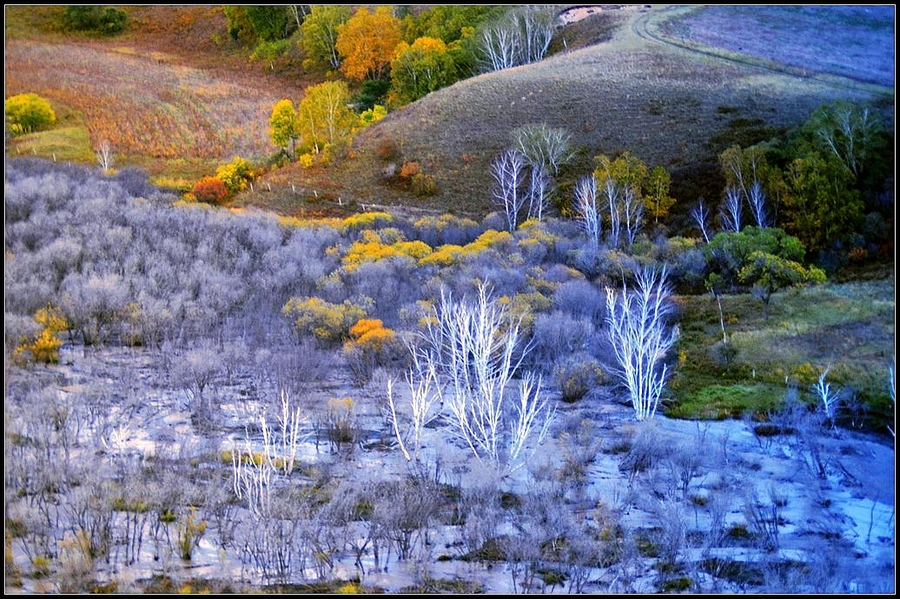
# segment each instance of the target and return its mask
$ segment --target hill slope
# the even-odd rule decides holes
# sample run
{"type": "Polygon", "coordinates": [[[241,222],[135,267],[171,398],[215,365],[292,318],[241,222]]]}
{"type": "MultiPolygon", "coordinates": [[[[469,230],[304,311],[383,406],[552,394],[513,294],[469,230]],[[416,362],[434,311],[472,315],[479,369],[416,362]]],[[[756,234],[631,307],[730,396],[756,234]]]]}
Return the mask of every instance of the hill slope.
{"type": "Polygon", "coordinates": [[[363,201],[420,202],[395,194],[376,184],[383,166],[373,157],[378,144],[390,139],[403,148],[403,159],[419,161],[437,180],[441,193],[425,203],[472,214],[490,210],[490,160],[509,144],[509,132],[522,124],[540,122],[567,129],[586,157],[628,150],[651,165],[663,165],[681,177],[682,193],[690,194],[690,187],[683,179],[695,171],[697,164],[714,162],[718,152],[735,143],[748,144],[768,138],[772,133],[803,123],[818,105],[839,99],[857,102],[881,101],[890,108],[892,91],[835,77],[798,76],[796,70],[773,70],[773,65],[744,57],[686,49],[659,39],[658,24],[678,14],[663,6],[644,10],[619,10],[615,16],[621,21],[610,41],[556,55],[536,64],[478,76],[433,93],[362,132],[357,141],[357,157],[329,175],[349,187],[351,182],[363,201]]]}
{"type": "MultiPolygon", "coordinates": [[[[305,170],[296,164],[267,176],[260,186],[235,200],[235,205],[256,205],[286,213],[352,211],[364,205],[391,205],[480,216],[490,210],[490,160],[507,146],[511,129],[536,121],[568,129],[580,154],[561,178],[564,184],[589,171],[593,156],[628,150],[649,164],[665,166],[673,173],[673,194],[686,205],[701,195],[721,192],[714,156],[732,144],[750,145],[804,121],[819,104],[838,99],[878,103],[893,124],[892,70],[861,56],[893,57],[891,20],[878,13],[869,22],[851,9],[831,13],[758,7],[752,16],[746,7],[653,6],[596,7],[589,17],[561,28],[554,45],[562,51],[539,63],[475,77],[436,92],[396,112],[358,135],[352,158],[326,169],[305,170]],[[414,159],[437,183],[439,194],[420,199],[384,180],[376,149],[390,141],[402,148],[397,162],[414,159]],[[799,56],[802,48],[805,68],[779,61],[779,56],[799,56]],[[710,35],[736,22],[741,28],[730,36],[710,35]],[[844,77],[860,67],[861,81],[844,77]],[[737,48],[714,48],[737,38],[737,48]]],[[[7,95],[32,90],[62,104],[81,128],[78,155],[91,157],[84,136],[93,147],[108,138],[117,150],[118,163],[143,165],[158,179],[185,177],[188,184],[235,155],[261,160],[276,150],[266,134],[271,107],[279,98],[301,99],[305,85],[315,82],[295,63],[268,70],[229,43],[220,7],[128,7],[134,26],[123,36],[102,40],[65,35],[47,28],[57,7],[7,7],[6,69],[7,95]]]]}

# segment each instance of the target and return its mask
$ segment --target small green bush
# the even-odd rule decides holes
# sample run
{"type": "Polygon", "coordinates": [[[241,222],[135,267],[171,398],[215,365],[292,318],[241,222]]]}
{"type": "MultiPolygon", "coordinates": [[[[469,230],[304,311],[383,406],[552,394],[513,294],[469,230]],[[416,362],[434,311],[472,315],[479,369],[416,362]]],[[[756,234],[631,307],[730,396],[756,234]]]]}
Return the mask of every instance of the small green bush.
{"type": "Polygon", "coordinates": [[[64,26],[67,30],[94,33],[101,35],[115,35],[125,30],[128,20],[128,16],[124,11],[109,7],[93,6],[70,6],[66,7],[63,19],[64,26]]]}

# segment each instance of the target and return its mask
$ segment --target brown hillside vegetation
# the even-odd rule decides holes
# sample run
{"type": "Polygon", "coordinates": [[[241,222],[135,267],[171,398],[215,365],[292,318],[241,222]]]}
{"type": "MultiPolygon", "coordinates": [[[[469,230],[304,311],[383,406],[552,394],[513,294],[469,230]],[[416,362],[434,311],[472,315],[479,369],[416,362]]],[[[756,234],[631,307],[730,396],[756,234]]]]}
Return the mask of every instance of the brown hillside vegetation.
{"type": "Polygon", "coordinates": [[[6,95],[33,91],[82,116],[93,147],[105,140],[112,143],[119,165],[134,164],[142,166],[159,179],[186,176],[196,178],[213,171],[216,165],[237,155],[262,161],[274,151],[266,129],[272,105],[283,97],[301,96],[306,82],[297,73],[269,72],[228,41],[222,7],[200,6],[127,6],[131,27],[122,35],[105,39],[58,32],[62,7],[7,7],[7,37],[5,51],[6,95]]]}

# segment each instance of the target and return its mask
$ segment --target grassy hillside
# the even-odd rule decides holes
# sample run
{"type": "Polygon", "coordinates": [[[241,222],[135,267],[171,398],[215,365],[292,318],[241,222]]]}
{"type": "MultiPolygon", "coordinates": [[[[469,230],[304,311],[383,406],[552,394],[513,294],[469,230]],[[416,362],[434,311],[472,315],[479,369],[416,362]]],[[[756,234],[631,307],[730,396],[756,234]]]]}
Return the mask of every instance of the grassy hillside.
{"type": "MultiPolygon", "coordinates": [[[[480,216],[491,210],[489,165],[493,157],[508,144],[510,130],[523,124],[541,122],[570,131],[580,156],[561,176],[563,186],[589,170],[593,155],[629,150],[651,166],[663,165],[673,173],[673,194],[684,204],[721,187],[714,156],[732,144],[750,145],[803,122],[817,105],[838,99],[881,103],[892,123],[893,88],[872,82],[884,82],[884,63],[858,57],[886,55],[884,15],[867,22],[851,10],[836,23],[831,13],[769,9],[652,6],[600,10],[559,30],[551,57],[540,63],[479,76],[433,93],[360,133],[350,158],[325,169],[303,169],[297,163],[272,174],[234,202],[236,206],[255,205],[287,213],[344,213],[375,204],[480,216]],[[438,194],[423,199],[386,183],[376,151],[385,142],[398,145],[401,160],[414,160],[437,181],[438,194]],[[717,36],[712,33],[739,21],[743,35],[717,36]],[[859,65],[861,81],[847,78],[853,65],[859,65]],[[800,45],[805,68],[795,67],[800,45]],[[788,44],[765,43],[771,34],[788,44]],[[745,40],[733,48],[726,42],[736,37],[745,40]]],[[[275,150],[268,139],[267,122],[273,103],[282,98],[301,99],[304,87],[321,79],[321,74],[303,72],[296,54],[268,66],[252,60],[228,38],[221,8],[206,6],[127,6],[131,24],[127,33],[109,40],[61,34],[56,24],[62,7],[7,7],[6,94],[34,91],[84,118],[82,130],[69,130],[74,146],[67,151],[45,142],[13,140],[10,152],[83,156],[85,136],[92,146],[109,139],[117,150],[118,163],[145,166],[158,182],[187,185],[235,155],[262,161],[275,150]]]]}
{"type": "MultiPolygon", "coordinates": [[[[94,148],[104,139],[112,143],[118,165],[138,165],[147,169],[158,183],[187,187],[202,176],[214,172],[216,166],[236,155],[253,160],[264,160],[275,150],[268,139],[267,124],[272,105],[283,97],[298,97],[309,81],[297,76],[297,69],[275,71],[247,58],[247,54],[228,40],[221,7],[128,7],[130,23],[127,33],[111,38],[99,38],[59,32],[62,7],[7,7],[6,95],[29,91],[45,96],[60,110],[81,115],[78,129],[67,131],[72,143],[67,149],[55,148],[56,154],[82,157],[78,162],[91,162],[94,148]],[[83,152],[84,140],[88,139],[88,153],[83,152]]],[[[49,143],[34,138],[62,135],[56,130],[27,139],[13,138],[8,151],[13,154],[30,153],[50,158],[49,143]]]]}
{"type": "Polygon", "coordinates": [[[892,347],[895,335],[893,273],[872,273],[873,280],[830,284],[776,294],[770,319],[763,319],[761,302],[750,294],[722,296],[722,307],[729,348],[723,347],[721,323],[716,303],[710,295],[679,297],[681,336],[679,366],[671,387],[675,402],[667,412],[671,416],[723,418],[753,413],[759,416],[781,404],[789,387],[794,387],[805,401],[817,401],[809,388],[826,368],[830,368],[828,379],[841,393],[847,409],[843,419],[857,418],[871,427],[870,417],[880,427],[892,412],[886,394],[888,387],[887,367],[892,363],[892,347]]]}
{"type": "MultiPolygon", "coordinates": [[[[676,175],[676,190],[686,202],[696,200],[694,181],[698,165],[709,164],[721,150],[735,143],[751,144],[802,123],[817,106],[834,100],[881,101],[890,108],[893,96],[883,88],[828,78],[799,77],[750,62],[727,60],[710,53],[701,53],[649,38],[667,18],[683,14],[657,6],[649,11],[621,11],[593,16],[599,26],[615,18],[615,32],[609,41],[553,56],[539,63],[475,77],[429,95],[363,132],[357,141],[358,158],[341,166],[330,175],[339,182],[354,182],[354,188],[367,202],[387,197],[396,202],[416,201],[393,195],[377,184],[381,166],[374,157],[374,149],[388,139],[403,147],[403,159],[418,160],[437,180],[442,193],[429,201],[430,205],[469,213],[482,213],[490,208],[489,161],[509,143],[509,133],[519,125],[540,122],[570,130],[583,158],[629,150],[650,165],[663,165],[676,175]]],[[[680,19],[700,18],[701,13],[688,14],[680,19]]],[[[582,171],[572,175],[584,174],[589,164],[582,160],[582,171]]]]}

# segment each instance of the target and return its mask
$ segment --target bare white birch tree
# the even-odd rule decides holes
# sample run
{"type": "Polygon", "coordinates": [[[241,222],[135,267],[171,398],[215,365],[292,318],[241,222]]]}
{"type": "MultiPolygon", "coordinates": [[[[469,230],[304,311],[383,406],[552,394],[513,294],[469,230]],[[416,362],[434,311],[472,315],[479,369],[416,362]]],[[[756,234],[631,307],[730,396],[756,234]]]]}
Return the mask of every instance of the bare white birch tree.
{"type": "Polygon", "coordinates": [[[813,386],[813,390],[819,398],[827,420],[830,426],[834,427],[836,412],[839,398],[839,394],[831,388],[831,384],[825,380],[830,370],[830,364],[819,376],[817,381],[813,386]]]}
{"type": "Polygon", "coordinates": [[[234,444],[231,451],[233,482],[233,490],[238,499],[246,500],[251,513],[258,517],[264,517],[270,514],[272,485],[278,476],[288,476],[293,471],[300,442],[306,437],[301,434],[301,415],[299,407],[291,407],[290,394],[283,390],[280,395],[281,411],[276,415],[277,427],[273,429],[269,426],[265,414],[260,415],[263,448],[258,452],[253,452],[249,432],[245,438],[242,448],[234,444]]]}
{"type": "Polygon", "coordinates": [[[393,428],[400,447],[407,461],[418,459],[418,451],[421,445],[422,434],[427,424],[434,420],[437,415],[433,409],[439,398],[436,361],[427,351],[421,352],[411,347],[413,366],[406,372],[405,379],[409,392],[410,421],[406,432],[401,434],[400,419],[395,399],[393,378],[387,380],[387,395],[393,428]]]}
{"type": "Polygon", "coordinates": [[[672,327],[666,322],[671,310],[670,296],[672,292],[667,279],[667,268],[658,269],[648,268],[639,269],[636,273],[637,288],[630,290],[624,285],[620,293],[607,287],[607,314],[608,336],[613,348],[616,364],[615,373],[628,390],[637,421],[649,420],[654,416],[669,375],[669,368],[664,362],[667,352],[673,347],[679,336],[678,327],[672,327]]]}
{"type": "Polygon", "coordinates": [[[857,177],[865,162],[872,138],[879,126],[876,114],[867,107],[857,107],[844,103],[840,103],[825,108],[816,116],[817,123],[815,133],[825,147],[839,159],[857,177]]]}
{"type": "Polygon", "coordinates": [[[114,157],[112,145],[108,140],[103,140],[99,145],[95,153],[99,166],[104,173],[109,173],[114,164],[114,157]]]}
{"type": "Polygon", "coordinates": [[[740,232],[742,219],[742,199],[740,189],[730,186],[725,189],[725,195],[722,203],[720,207],[720,218],[723,229],[735,232],[740,232]]]}
{"type": "Polygon", "coordinates": [[[520,48],[521,40],[518,32],[503,21],[484,28],[481,38],[480,48],[485,60],[485,70],[489,72],[502,70],[516,66],[521,52],[520,48]]]}
{"type": "MultiPolygon", "coordinates": [[[[891,400],[891,404],[892,408],[895,408],[895,373],[893,363],[889,368],[888,374],[889,376],[889,395],[891,400]]],[[[895,437],[895,430],[892,426],[888,426],[888,431],[891,433],[892,437],[895,437]]]]}
{"type": "Polygon", "coordinates": [[[555,27],[555,12],[551,6],[523,6],[514,11],[514,12],[522,38],[520,64],[530,64],[542,60],[546,55],[550,45],[555,27]]]}
{"type": "Polygon", "coordinates": [[[519,323],[510,318],[504,305],[492,300],[486,282],[479,285],[476,301],[454,301],[451,295],[442,292],[440,305],[435,308],[434,323],[427,328],[426,341],[431,352],[424,354],[435,361],[439,375],[448,388],[443,402],[449,409],[449,419],[456,435],[464,441],[475,457],[494,465],[514,469],[522,465],[527,457],[523,451],[529,443],[539,444],[544,438],[555,410],[541,393],[540,378],[526,372],[521,380],[516,393],[509,388],[530,348],[521,341],[519,323]]]}
{"type": "Polygon", "coordinates": [[[625,217],[626,238],[629,246],[634,243],[642,225],[644,209],[644,205],[641,199],[630,185],[625,185],[621,195],[622,201],[622,212],[625,217]]]}
{"type": "Polygon", "coordinates": [[[531,219],[542,220],[544,212],[547,206],[553,186],[552,179],[545,168],[541,165],[532,165],[530,169],[530,176],[527,194],[528,202],[527,219],[531,219]]]}
{"type": "Polygon", "coordinates": [[[527,195],[522,188],[525,178],[525,160],[523,155],[515,149],[507,149],[494,159],[491,165],[491,173],[495,183],[493,194],[493,203],[502,209],[506,217],[508,230],[514,232],[518,224],[519,212],[523,207],[527,195]]]}
{"type": "Polygon", "coordinates": [[[620,210],[619,191],[617,184],[611,177],[607,177],[604,183],[603,191],[606,199],[609,213],[609,239],[613,248],[618,248],[620,244],[621,218],[620,210]]]}
{"type": "Polygon", "coordinates": [[[768,210],[766,206],[766,195],[759,180],[754,180],[751,184],[748,193],[748,200],[753,217],[755,222],[758,227],[763,228],[771,226],[771,222],[768,210]]]}
{"type": "Polygon", "coordinates": [[[707,243],[710,241],[710,212],[701,198],[696,205],[690,210],[690,215],[696,224],[707,243]]]}
{"type": "Polygon", "coordinates": [[[480,47],[485,69],[489,71],[495,71],[535,62],[543,59],[549,49],[555,27],[555,12],[552,6],[522,6],[511,8],[504,17],[483,30],[480,42],[480,47]]]}
{"type": "Polygon", "coordinates": [[[529,165],[542,165],[551,175],[556,176],[559,172],[560,167],[573,159],[574,153],[571,148],[571,135],[563,128],[550,127],[544,123],[521,126],[513,131],[512,136],[513,147],[524,156],[529,165]]]}
{"type": "Polygon", "coordinates": [[[599,246],[601,234],[601,216],[597,204],[597,188],[595,175],[587,175],[578,181],[575,188],[575,207],[581,227],[590,240],[594,247],[599,246]]]}
{"type": "Polygon", "coordinates": [[[528,218],[535,218],[541,220],[553,186],[553,179],[558,173],[561,166],[572,159],[571,136],[565,129],[550,127],[544,123],[523,125],[512,132],[512,147],[521,154],[530,170],[530,178],[528,186],[528,218]]]}

